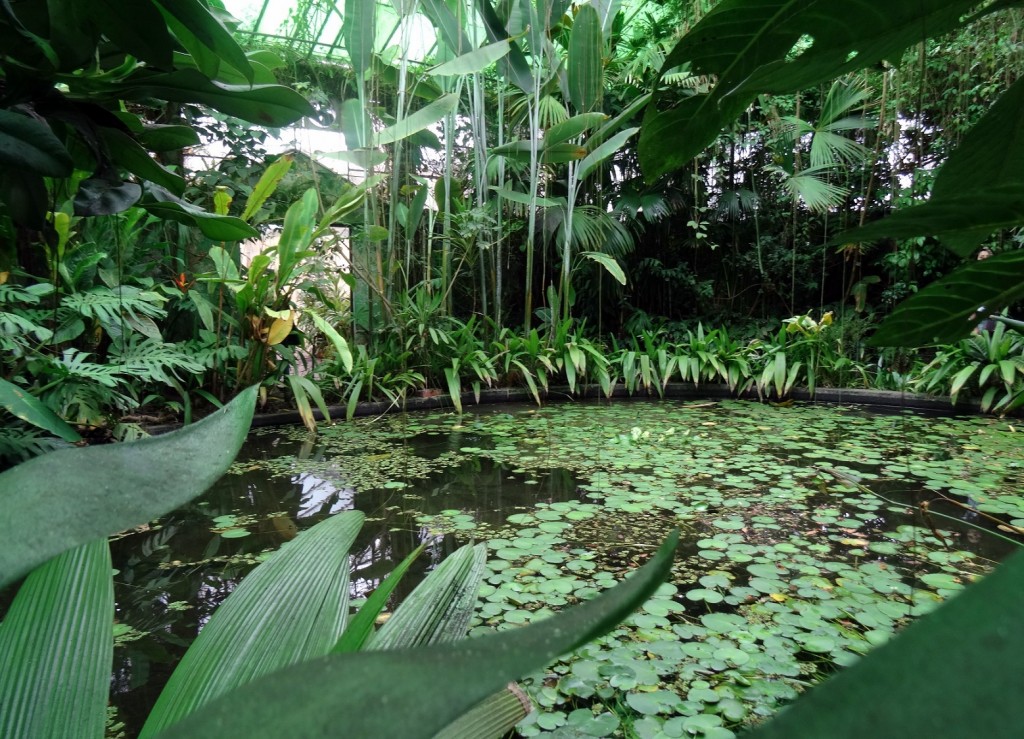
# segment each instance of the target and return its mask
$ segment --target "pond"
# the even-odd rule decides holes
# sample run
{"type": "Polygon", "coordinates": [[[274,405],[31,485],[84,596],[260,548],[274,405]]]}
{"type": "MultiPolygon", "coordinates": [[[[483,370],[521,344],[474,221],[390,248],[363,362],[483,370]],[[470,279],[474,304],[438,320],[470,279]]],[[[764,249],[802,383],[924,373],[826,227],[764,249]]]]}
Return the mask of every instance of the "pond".
{"type": "Polygon", "coordinates": [[[683,533],[671,582],[616,631],[524,681],[538,709],[518,728],[522,736],[730,736],[770,715],[800,692],[885,641],[910,619],[928,612],[1019,545],[1024,518],[1024,433],[1007,420],[871,413],[851,406],[771,405],[728,400],[704,402],[631,402],[469,407],[465,414],[410,414],[325,426],[313,441],[300,426],[255,431],[227,476],[195,503],[113,541],[118,606],[112,699],[117,732],[133,737],[185,649],[214,610],[248,571],[282,543],[331,514],[353,508],[365,511],[367,523],[353,549],[352,596],[361,599],[421,541],[430,545],[394,596],[398,600],[451,551],[470,540],[487,541],[490,555],[472,633],[513,628],[595,595],[647,559],[673,527],[683,533]]]}

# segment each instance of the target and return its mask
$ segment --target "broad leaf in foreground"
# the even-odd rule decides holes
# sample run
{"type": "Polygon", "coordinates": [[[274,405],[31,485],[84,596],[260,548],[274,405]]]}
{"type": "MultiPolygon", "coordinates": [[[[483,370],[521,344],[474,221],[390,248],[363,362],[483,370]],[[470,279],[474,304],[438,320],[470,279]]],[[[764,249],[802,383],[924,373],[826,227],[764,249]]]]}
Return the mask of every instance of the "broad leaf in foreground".
{"type": "Polygon", "coordinates": [[[234,401],[198,423],[167,435],[120,444],[63,450],[38,457],[0,474],[0,556],[0,588],[24,575],[47,560],[68,549],[152,519],[175,509],[204,492],[229,467],[249,430],[257,391],[255,386],[243,391],[234,401]]]}
{"type": "Polygon", "coordinates": [[[68,736],[72,726],[74,736],[103,737],[113,653],[114,596],[109,546],[104,538],[95,540],[66,552],[36,569],[22,585],[0,628],[0,737],[47,737],[68,736]]]}
{"type": "Polygon", "coordinates": [[[369,737],[430,737],[484,699],[502,689],[508,682],[609,631],[651,596],[669,572],[679,535],[676,531],[664,542],[654,559],[621,584],[593,600],[529,626],[478,638],[422,648],[335,654],[281,670],[229,694],[173,726],[161,736],[194,738],[223,736],[276,737],[364,736],[369,737]]]}

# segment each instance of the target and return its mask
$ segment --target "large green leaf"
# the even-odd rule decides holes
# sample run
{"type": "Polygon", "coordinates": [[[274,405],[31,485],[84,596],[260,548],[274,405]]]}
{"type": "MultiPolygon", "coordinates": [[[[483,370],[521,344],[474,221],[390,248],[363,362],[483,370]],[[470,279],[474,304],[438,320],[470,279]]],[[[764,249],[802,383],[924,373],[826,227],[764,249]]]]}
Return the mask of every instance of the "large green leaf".
{"type": "MultiPolygon", "coordinates": [[[[157,0],[157,5],[168,19],[172,18],[196,40],[217,57],[224,60],[244,76],[251,83],[253,79],[253,70],[245,53],[235,40],[231,33],[207,8],[200,0],[157,0]]],[[[179,39],[184,41],[180,34],[179,39]]]]}
{"type": "Polygon", "coordinates": [[[423,107],[389,127],[379,132],[376,136],[376,145],[387,145],[406,138],[433,125],[457,108],[459,101],[459,95],[451,93],[443,96],[423,107]]]}
{"type": "Polygon", "coordinates": [[[142,130],[137,133],[137,138],[140,144],[153,151],[159,152],[172,151],[199,144],[200,140],[195,130],[188,126],[180,125],[163,125],[156,124],[144,126],[142,130]]]}
{"type": "Polygon", "coordinates": [[[311,116],[316,113],[308,101],[292,89],[281,85],[228,85],[209,80],[199,70],[183,69],[171,73],[139,74],[116,87],[116,91],[125,97],[136,100],[150,98],[155,98],[174,102],[203,104],[225,113],[251,122],[273,127],[287,126],[305,116],[311,116]]]}
{"type": "Polygon", "coordinates": [[[278,284],[283,285],[289,280],[292,272],[308,251],[316,224],[319,205],[318,191],[314,188],[308,188],[300,199],[291,205],[287,210],[277,248],[277,252],[279,263],[277,273],[278,284]]]}
{"type": "Polygon", "coordinates": [[[580,114],[572,117],[547,129],[544,134],[544,140],[547,145],[568,141],[601,124],[609,119],[605,113],[595,112],[580,114]]]}
{"type": "Polygon", "coordinates": [[[151,736],[229,691],[283,667],[327,654],[344,631],[348,615],[349,551],[365,519],[361,511],[347,511],[323,521],[285,545],[251,573],[217,609],[179,663],[150,714],[140,736],[151,736]]]}
{"type": "Polygon", "coordinates": [[[260,232],[237,217],[221,215],[209,212],[178,198],[171,193],[158,186],[148,186],[146,190],[146,195],[138,205],[156,216],[199,228],[204,235],[215,241],[235,241],[258,237],[260,232]]]}
{"type": "MultiPolygon", "coordinates": [[[[538,153],[539,161],[543,163],[565,163],[581,159],[587,154],[586,148],[577,144],[560,142],[548,145],[544,143],[538,153]]],[[[516,161],[529,162],[531,157],[531,142],[524,140],[520,140],[491,149],[490,154],[503,156],[516,161]]]]}
{"type": "Polygon", "coordinates": [[[510,201],[529,206],[534,203],[538,206],[543,207],[552,207],[557,206],[563,203],[564,199],[561,200],[552,198],[537,197],[531,200],[531,195],[513,190],[508,187],[502,187],[492,186],[488,188],[500,196],[510,201]]]}
{"type": "Polygon", "coordinates": [[[580,162],[577,172],[577,177],[581,181],[590,174],[605,160],[611,156],[623,146],[625,142],[637,132],[640,128],[630,128],[616,134],[593,150],[580,162]]]}
{"type": "Polygon", "coordinates": [[[286,668],[227,695],[170,728],[163,736],[196,739],[234,735],[253,737],[329,737],[343,731],[346,736],[374,738],[431,736],[512,680],[609,631],[655,591],[669,571],[679,534],[672,534],[650,562],[616,587],[591,601],[534,624],[488,636],[419,648],[336,654],[286,668]]]}
{"type": "Polygon", "coordinates": [[[421,0],[422,11],[434,26],[443,42],[452,53],[459,55],[471,49],[472,44],[462,27],[460,21],[443,0],[421,0]]]}
{"type": "Polygon", "coordinates": [[[109,149],[113,160],[122,167],[141,178],[155,183],[180,197],[185,191],[185,181],[180,175],[170,172],[152,158],[148,152],[128,134],[114,128],[100,128],[99,131],[104,142],[109,149]]]}
{"type": "Polygon", "coordinates": [[[427,74],[434,76],[457,75],[467,75],[481,72],[509,53],[511,43],[507,40],[502,40],[470,51],[455,58],[427,70],[427,74]]]}
{"type": "Polygon", "coordinates": [[[615,258],[607,254],[599,252],[581,252],[581,256],[588,258],[604,267],[607,272],[617,281],[624,286],[627,281],[625,273],[615,258]]]}
{"type": "Polygon", "coordinates": [[[899,345],[904,346],[918,346],[935,343],[948,343],[968,335],[981,319],[977,314],[981,305],[988,312],[996,312],[1024,297],[1024,251],[1018,250],[1002,253],[980,261],[972,261],[949,275],[929,285],[900,304],[890,317],[886,319],[870,341],[873,346],[899,345]]]}
{"type": "Polygon", "coordinates": [[[246,435],[252,416],[257,388],[252,387],[242,392],[233,402],[196,424],[166,435],[128,443],[58,451],[30,460],[0,475],[0,588],[19,578],[43,562],[72,547],[153,519],[178,507],[205,491],[229,467],[246,435]]]}
{"type": "MultiPolygon", "coordinates": [[[[945,203],[955,203],[964,192],[985,193],[994,188],[1005,188],[1018,196],[1018,203],[1024,201],[1024,128],[1020,124],[1024,111],[1024,78],[1009,88],[971,129],[939,170],[931,196],[936,209],[945,210],[945,203]]],[[[978,244],[994,230],[984,223],[975,223],[973,217],[968,217],[963,224],[970,229],[960,233],[944,233],[942,241],[959,255],[967,257],[977,248],[978,244]]],[[[1023,217],[1018,223],[1024,223],[1023,217]]]]}
{"type": "Polygon", "coordinates": [[[572,102],[577,111],[581,113],[594,111],[601,106],[603,83],[603,42],[600,16],[592,5],[587,4],[578,9],[574,22],[569,46],[568,67],[568,88],[572,102]]]}
{"type": "Polygon", "coordinates": [[[486,545],[480,544],[475,546],[465,545],[448,557],[424,579],[376,633],[366,641],[366,649],[396,649],[457,641],[465,637],[476,600],[486,563],[486,545]]]}
{"type": "Polygon", "coordinates": [[[46,176],[63,177],[70,175],[72,171],[72,159],[61,142],[44,122],[7,110],[0,109],[0,164],[21,168],[46,176]]]}
{"type": "Polygon", "coordinates": [[[376,0],[351,0],[345,4],[345,18],[342,32],[345,46],[354,70],[359,77],[364,76],[371,68],[373,49],[376,37],[376,20],[377,4],[376,0]]]}
{"type": "Polygon", "coordinates": [[[21,587],[0,628],[0,737],[103,737],[113,655],[114,596],[109,545],[101,538],[70,550],[50,560],[32,572],[21,587]]]}
{"type": "Polygon", "coordinates": [[[972,0],[851,0],[839,3],[828,0],[723,0],[681,39],[662,66],[663,74],[685,64],[693,74],[713,76],[718,81],[710,93],[694,95],[663,111],[659,106],[665,95],[656,96],[648,108],[639,144],[641,163],[648,181],[683,165],[709,145],[724,127],[740,116],[760,93],[791,93],[898,55],[903,49],[926,37],[948,32],[960,25],[962,16],[975,4],[972,0]],[[802,36],[811,41],[810,47],[796,52],[802,36]]]}
{"type": "Polygon", "coordinates": [[[972,585],[931,614],[911,624],[894,639],[810,691],[761,728],[748,735],[753,739],[800,739],[807,738],[851,739],[869,737],[1012,737],[1020,735],[1019,696],[1022,688],[1017,657],[1024,653],[1024,629],[1020,629],[1020,616],[1024,609],[1024,554],[1017,553],[980,582],[972,585]]]}
{"type": "Polygon", "coordinates": [[[81,437],[75,429],[53,412],[50,408],[23,389],[5,380],[0,379],[0,406],[14,416],[27,423],[47,431],[60,438],[72,443],[81,441],[81,437]]]}

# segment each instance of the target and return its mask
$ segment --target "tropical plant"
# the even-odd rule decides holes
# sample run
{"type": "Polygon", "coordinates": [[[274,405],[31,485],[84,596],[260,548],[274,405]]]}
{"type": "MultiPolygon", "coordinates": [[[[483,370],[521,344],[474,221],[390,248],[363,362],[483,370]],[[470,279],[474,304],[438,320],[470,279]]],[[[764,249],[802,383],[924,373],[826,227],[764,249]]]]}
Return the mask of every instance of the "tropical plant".
{"type": "Polygon", "coordinates": [[[952,345],[938,347],[934,359],[921,369],[916,386],[930,392],[937,391],[949,396],[954,405],[963,394],[980,394],[980,405],[983,412],[996,411],[1003,413],[1011,411],[1024,403],[1024,336],[998,322],[992,331],[983,330],[952,345]]]}

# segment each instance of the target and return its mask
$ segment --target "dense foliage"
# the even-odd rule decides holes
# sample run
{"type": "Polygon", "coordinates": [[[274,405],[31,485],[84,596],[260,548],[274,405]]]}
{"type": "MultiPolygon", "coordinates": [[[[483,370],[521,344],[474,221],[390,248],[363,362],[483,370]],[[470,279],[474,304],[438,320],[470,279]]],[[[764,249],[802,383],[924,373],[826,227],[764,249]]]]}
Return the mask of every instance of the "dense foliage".
{"type": "MultiPolygon", "coordinates": [[[[959,0],[732,0],[642,5],[561,2],[396,4],[394,46],[378,44],[379,5],[305,0],[293,18],[295,37],[285,44],[238,29],[216,0],[113,2],[44,1],[0,6],[0,454],[5,465],[63,446],[145,435],[141,424],[204,412],[242,393],[234,408],[283,392],[314,432],[313,406],[385,397],[397,404],[412,390],[441,386],[461,411],[462,389],[522,384],[537,398],[554,383],[659,394],[668,382],[726,382],[732,390],[781,399],[796,386],[871,386],[977,395],[983,407],[1004,413],[1024,403],[1024,342],[1004,316],[972,335],[975,325],[1023,298],[1024,141],[1015,134],[1024,105],[1019,2],[959,0]],[[343,133],[344,178],[300,153],[264,155],[269,130],[301,120],[343,133]],[[297,49],[316,49],[315,14],[343,14],[344,24],[326,60],[297,49]],[[213,171],[196,171],[187,154],[203,137],[223,141],[230,153],[213,171]],[[425,61],[407,54],[421,14],[437,34],[425,61]]],[[[99,726],[109,614],[107,547],[91,540],[152,516],[138,495],[162,469],[174,494],[191,498],[225,462],[186,444],[200,476],[166,456],[151,471],[136,464],[161,443],[144,439],[135,446],[63,450],[5,472],[6,506],[23,517],[44,504],[57,478],[64,523],[38,538],[12,512],[0,576],[6,584],[34,569],[0,631],[0,648],[14,655],[30,632],[47,662],[26,651],[5,685],[10,697],[57,674],[82,680],[66,691],[83,701],[58,706],[40,720],[99,726]],[[65,654],[64,627],[82,634],[91,649],[65,654]],[[89,602],[80,611],[50,597],[57,592],[89,602]]],[[[446,665],[443,704],[465,710],[505,680],[615,623],[650,591],[667,566],[667,554],[599,608],[582,607],[578,630],[543,624],[495,641],[481,654],[503,670],[481,669],[472,648],[450,647],[393,656],[348,656],[383,685],[403,661],[446,665]]],[[[217,732],[220,721],[291,722],[269,699],[298,673],[323,684],[339,662],[328,655],[234,692],[190,717],[176,730],[217,732]]],[[[311,722],[339,696],[326,690],[303,713],[311,722]]],[[[405,697],[419,695],[421,675],[411,668],[398,683],[405,697]]],[[[426,708],[434,727],[456,717],[426,708]]],[[[974,606],[948,617],[961,629],[974,606]]],[[[363,713],[377,736],[381,711],[363,713]]]]}

